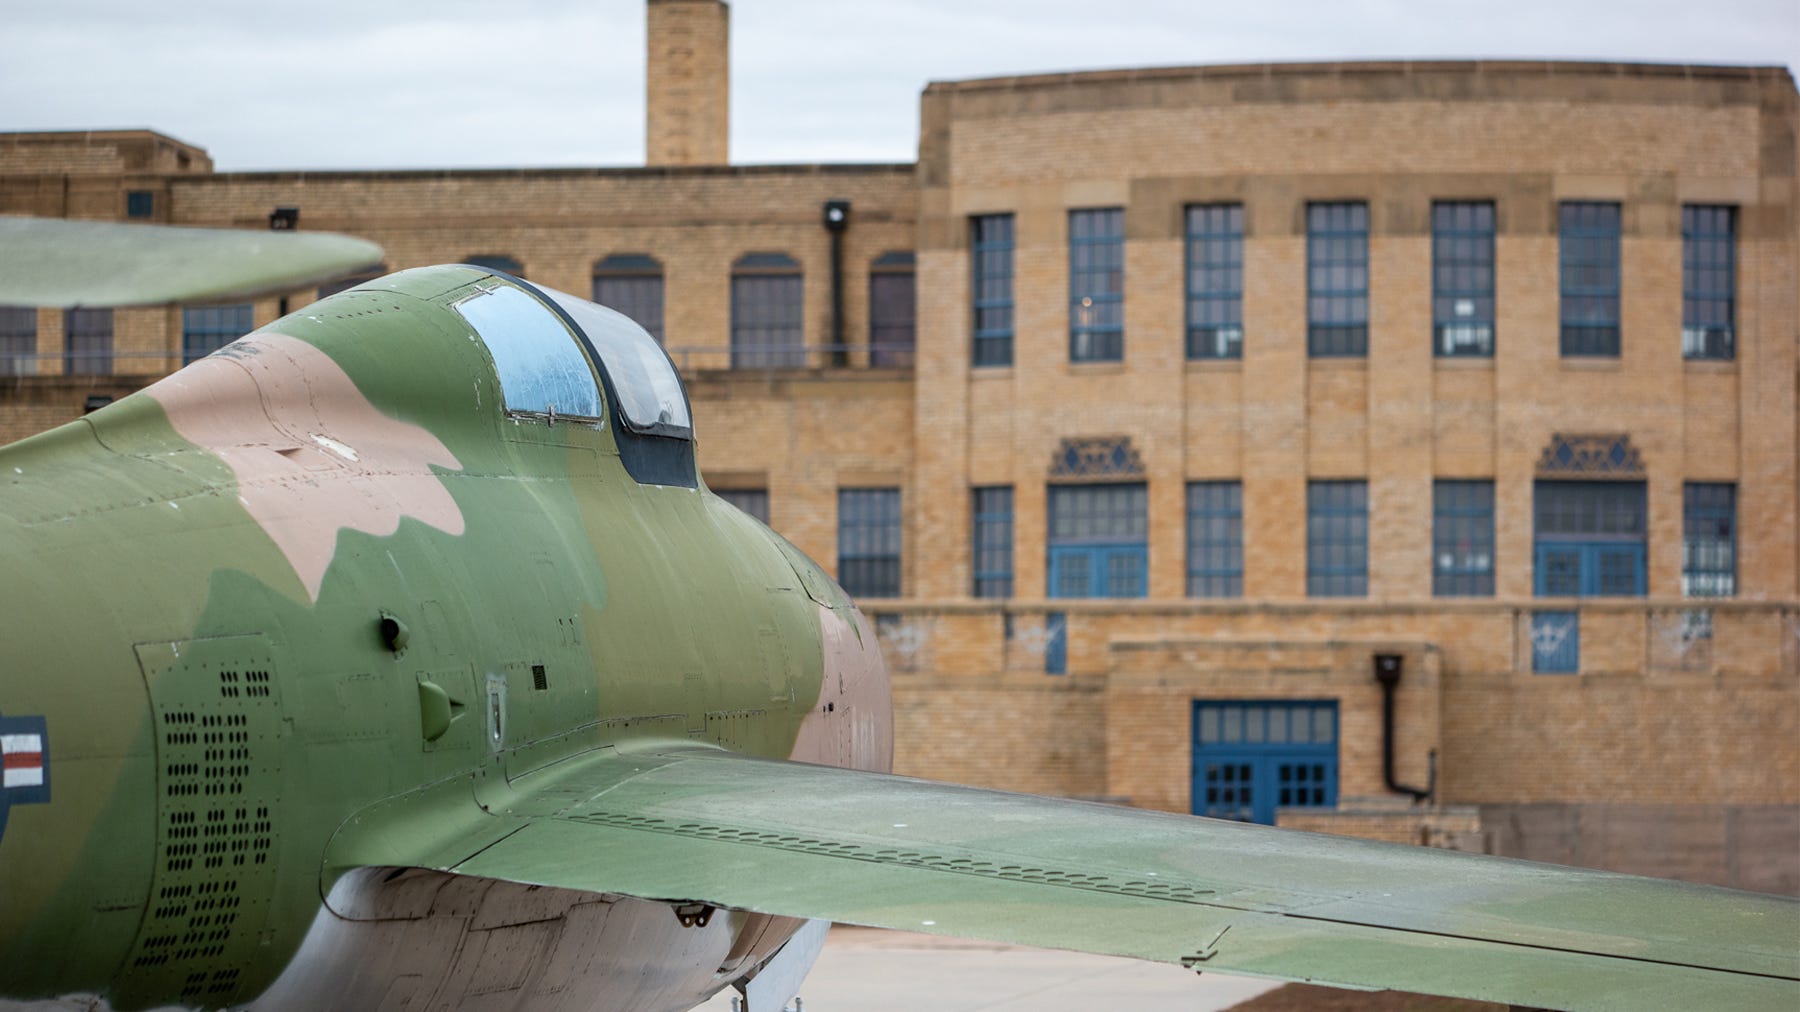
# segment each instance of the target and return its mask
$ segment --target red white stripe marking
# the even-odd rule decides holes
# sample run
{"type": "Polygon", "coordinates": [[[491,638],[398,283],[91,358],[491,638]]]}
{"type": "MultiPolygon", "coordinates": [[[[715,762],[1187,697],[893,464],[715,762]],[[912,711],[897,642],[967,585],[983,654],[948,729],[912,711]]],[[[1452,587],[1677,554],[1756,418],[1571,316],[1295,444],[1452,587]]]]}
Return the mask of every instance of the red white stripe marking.
{"type": "Polygon", "coordinates": [[[41,786],[44,780],[42,745],[42,736],[37,734],[0,735],[0,786],[7,788],[41,786]]]}

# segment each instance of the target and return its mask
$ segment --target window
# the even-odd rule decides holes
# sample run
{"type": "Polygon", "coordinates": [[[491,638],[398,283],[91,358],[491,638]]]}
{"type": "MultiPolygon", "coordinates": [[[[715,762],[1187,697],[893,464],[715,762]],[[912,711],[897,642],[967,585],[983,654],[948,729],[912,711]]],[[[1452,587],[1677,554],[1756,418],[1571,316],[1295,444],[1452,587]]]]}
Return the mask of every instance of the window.
{"type": "Polygon", "coordinates": [[[1311,357],[1366,357],[1368,313],[1368,206],[1361,202],[1308,203],[1307,208],[1308,303],[1308,352],[1311,357]]]}
{"type": "Polygon", "coordinates": [[[37,309],[30,307],[0,306],[0,376],[16,376],[36,374],[37,309]]]}
{"type": "Polygon", "coordinates": [[[869,336],[871,365],[882,367],[908,367],[913,364],[915,345],[915,257],[911,251],[892,251],[879,256],[871,265],[869,281],[869,336]]]}
{"type": "Polygon", "coordinates": [[[1646,591],[1646,543],[1647,517],[1645,485],[1642,481],[1538,481],[1534,484],[1534,590],[1538,596],[1642,596],[1646,591]]]}
{"type": "Polygon", "coordinates": [[[1490,202],[1434,202],[1432,206],[1433,306],[1433,330],[1434,352],[1439,357],[1489,357],[1493,356],[1495,263],[1495,205],[1490,202]]]}
{"type": "Polygon", "coordinates": [[[502,285],[455,303],[455,308],[476,331],[493,360],[506,410],[526,414],[594,419],[600,417],[602,404],[596,380],[583,351],[563,320],[535,298],[512,285],[502,285]]]}
{"type": "Polygon", "coordinates": [[[854,597],[899,597],[901,590],[901,535],[900,490],[896,488],[866,488],[862,489],[840,489],[838,499],[839,514],[838,581],[847,593],[854,597]]]}
{"type": "Polygon", "coordinates": [[[1197,815],[1274,825],[1278,807],[1328,808],[1336,806],[1338,774],[1338,703],[1331,700],[1257,700],[1227,701],[1195,700],[1193,707],[1192,754],[1192,811],[1197,815]]]}
{"type": "Polygon", "coordinates": [[[1121,361],[1123,352],[1124,273],[1123,268],[1124,238],[1123,209],[1078,210],[1069,212],[1070,292],[1070,361],[1121,361]]]}
{"type": "Polygon", "coordinates": [[[1011,486],[975,487],[972,494],[973,534],[973,595],[980,598],[1009,598],[1013,596],[1013,490],[1011,486]]]}
{"type": "Polygon", "coordinates": [[[1187,487],[1187,594],[1191,597],[1241,597],[1243,569],[1242,500],[1241,483],[1236,481],[1190,482],[1187,487]]]}
{"type": "Polygon", "coordinates": [[[486,270],[500,272],[524,280],[525,276],[522,265],[513,257],[503,254],[476,254],[464,258],[463,263],[486,270]]]}
{"type": "Polygon", "coordinates": [[[806,365],[803,332],[803,277],[799,262],[781,252],[752,252],[741,257],[733,264],[731,284],[731,363],[734,368],[798,368],[806,365]]]}
{"type": "Polygon", "coordinates": [[[1684,526],[1682,592],[1684,596],[1701,597],[1732,596],[1736,594],[1735,483],[1686,483],[1684,487],[1684,526]]]}
{"type": "Polygon", "coordinates": [[[1439,596],[1492,596],[1494,592],[1494,488],[1492,480],[1437,480],[1433,486],[1433,594],[1439,596]]]}
{"type": "Polygon", "coordinates": [[[152,191],[135,190],[126,192],[126,217],[133,219],[146,219],[154,217],[155,211],[154,193],[152,191]]]}
{"type": "Polygon", "coordinates": [[[1242,357],[1242,314],[1244,213],[1241,204],[1189,206],[1186,210],[1187,332],[1186,354],[1189,359],[1236,359],[1242,357]]]}
{"type": "Polygon", "coordinates": [[[735,507],[765,524],[769,524],[769,494],[767,489],[724,489],[716,490],[717,495],[735,507]]]}
{"type": "Polygon", "coordinates": [[[1620,354],[1619,313],[1620,273],[1620,204],[1600,202],[1563,202],[1559,209],[1560,326],[1562,355],[1616,357],[1620,354]]]}
{"type": "Polygon", "coordinates": [[[1147,591],[1147,495],[1144,483],[1050,486],[1048,493],[1048,597],[1102,598],[1146,597],[1147,591]]]}
{"type": "Polygon", "coordinates": [[[592,279],[592,301],[620,312],[641,326],[659,343],[664,343],[664,285],[662,267],[656,259],[644,254],[613,254],[595,262],[592,279]]]}
{"type": "Polygon", "coordinates": [[[1013,360],[1013,286],[1014,216],[1009,214],[975,216],[971,221],[973,333],[971,364],[975,366],[1009,366],[1013,360]]]}
{"type": "Polygon", "coordinates": [[[185,364],[206,356],[246,334],[252,329],[252,306],[247,303],[230,305],[190,307],[183,308],[183,360],[185,364]]]}
{"type": "Polygon", "coordinates": [[[1316,597],[1360,596],[1367,594],[1367,486],[1364,480],[1324,480],[1308,482],[1307,553],[1307,594],[1316,597]]]}
{"type": "Polygon", "coordinates": [[[71,309],[64,312],[65,354],[64,369],[66,373],[82,375],[102,375],[112,372],[113,332],[114,318],[112,309],[71,309]]]}
{"type": "Polygon", "coordinates": [[[1682,350],[1685,359],[1730,359],[1734,358],[1735,290],[1735,207],[1688,205],[1682,207],[1683,299],[1682,350]]]}

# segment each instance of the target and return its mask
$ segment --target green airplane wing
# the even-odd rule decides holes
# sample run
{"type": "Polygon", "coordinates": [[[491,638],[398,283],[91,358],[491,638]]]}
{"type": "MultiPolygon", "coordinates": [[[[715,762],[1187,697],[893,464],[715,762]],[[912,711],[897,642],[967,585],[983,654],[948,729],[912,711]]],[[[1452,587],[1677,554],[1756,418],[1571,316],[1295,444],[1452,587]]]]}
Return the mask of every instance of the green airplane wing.
{"type": "Polygon", "coordinates": [[[1398,989],[1554,1008],[1800,1008],[1800,901],[1696,885],[1320,835],[748,757],[715,750],[673,748],[658,752],[594,752],[505,785],[466,783],[387,803],[347,824],[332,847],[333,866],[421,866],[463,875],[1147,959],[1230,973],[1369,989],[1398,989]]]}
{"type": "Polygon", "coordinates": [[[55,307],[111,307],[240,299],[300,288],[351,274],[380,263],[384,252],[374,243],[337,234],[201,228],[0,216],[0,305],[55,307]]]}

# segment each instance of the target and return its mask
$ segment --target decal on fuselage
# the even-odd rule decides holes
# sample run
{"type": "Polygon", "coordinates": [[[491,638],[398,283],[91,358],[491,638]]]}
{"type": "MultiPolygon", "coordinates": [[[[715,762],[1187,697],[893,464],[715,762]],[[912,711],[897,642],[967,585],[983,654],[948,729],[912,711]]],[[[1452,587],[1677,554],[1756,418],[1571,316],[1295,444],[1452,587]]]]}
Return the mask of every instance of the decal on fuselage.
{"type": "Polygon", "coordinates": [[[0,837],[4,836],[10,806],[21,804],[47,803],[50,799],[50,756],[46,717],[9,717],[0,716],[0,837]]]}

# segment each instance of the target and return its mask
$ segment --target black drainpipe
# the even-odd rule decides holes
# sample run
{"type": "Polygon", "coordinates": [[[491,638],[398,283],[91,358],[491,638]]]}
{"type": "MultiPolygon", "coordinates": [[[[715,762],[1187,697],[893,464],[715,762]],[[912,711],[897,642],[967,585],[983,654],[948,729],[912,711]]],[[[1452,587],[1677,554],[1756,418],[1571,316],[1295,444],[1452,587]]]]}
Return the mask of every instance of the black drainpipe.
{"type": "Polygon", "coordinates": [[[842,239],[847,226],[851,203],[847,200],[836,199],[826,201],[823,207],[823,223],[831,237],[831,293],[832,313],[830,362],[835,366],[841,367],[848,364],[848,351],[845,344],[844,329],[842,261],[842,239]]]}
{"type": "Polygon", "coordinates": [[[1422,801],[1431,797],[1432,792],[1396,783],[1394,768],[1394,700],[1396,689],[1401,679],[1404,657],[1399,654],[1376,654],[1373,659],[1376,679],[1382,687],[1383,697],[1382,741],[1384,782],[1389,791],[1410,795],[1414,802],[1422,801]]]}

